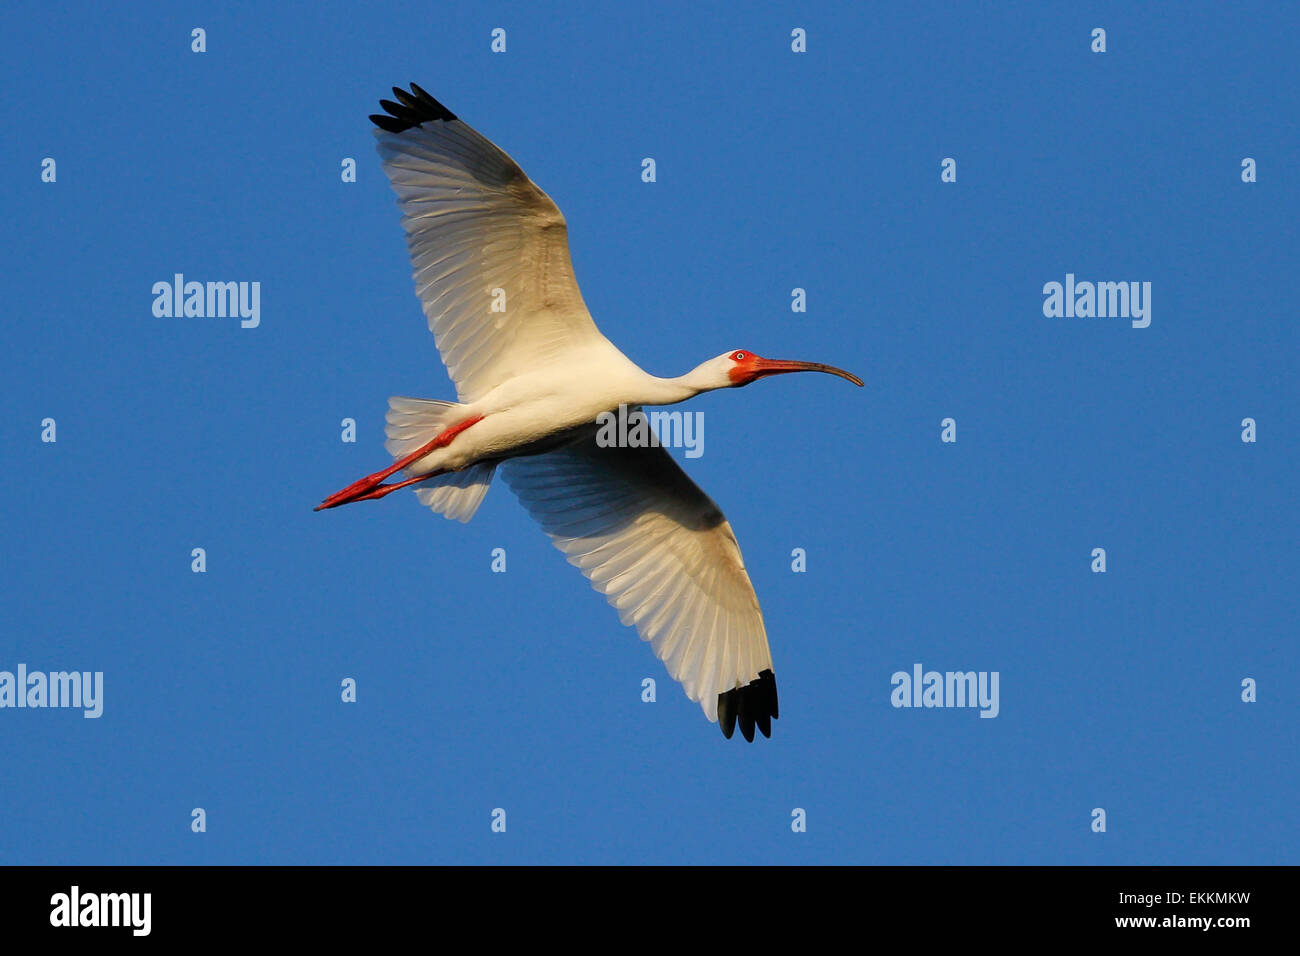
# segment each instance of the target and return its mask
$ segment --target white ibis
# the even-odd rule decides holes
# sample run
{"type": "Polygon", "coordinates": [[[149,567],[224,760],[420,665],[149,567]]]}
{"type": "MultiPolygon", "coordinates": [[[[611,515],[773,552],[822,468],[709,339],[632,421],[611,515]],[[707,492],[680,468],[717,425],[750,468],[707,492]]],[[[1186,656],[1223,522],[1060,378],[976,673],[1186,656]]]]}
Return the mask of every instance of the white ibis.
{"type": "Polygon", "coordinates": [[[756,727],[767,737],[778,709],[773,666],[761,611],[731,527],[717,506],[660,446],[604,447],[597,440],[597,417],[619,409],[676,404],[705,391],[743,386],[770,375],[804,371],[828,372],[862,386],[860,378],[830,365],[762,358],[748,350],[730,350],[675,378],[657,378],[636,366],[598,330],[585,306],[573,273],[564,216],[511,158],[414,83],[409,92],[394,87],[396,101],[380,100],[388,115],[371,115],[384,168],[399,199],[418,296],[460,402],[397,397],[389,399],[386,448],[396,461],[325,499],[315,510],[381,497],[412,484],[421,503],[448,517],[468,522],[483,499],[497,469],[553,542],[652,647],[685,692],[730,739],[737,723],[750,742],[756,727]]]}

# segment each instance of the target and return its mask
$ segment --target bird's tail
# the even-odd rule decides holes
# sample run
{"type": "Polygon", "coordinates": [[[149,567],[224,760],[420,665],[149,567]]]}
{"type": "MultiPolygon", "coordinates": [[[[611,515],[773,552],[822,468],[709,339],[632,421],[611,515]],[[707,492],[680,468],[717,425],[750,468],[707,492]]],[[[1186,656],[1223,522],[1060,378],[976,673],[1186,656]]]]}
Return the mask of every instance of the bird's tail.
{"type": "MultiPolygon", "coordinates": [[[[391,397],[386,418],[386,450],[397,460],[415,451],[464,417],[464,406],[459,403],[403,397],[391,397]]],[[[416,493],[421,503],[450,519],[468,522],[478,509],[491,483],[496,467],[495,462],[473,466],[431,479],[417,488],[416,493]]]]}

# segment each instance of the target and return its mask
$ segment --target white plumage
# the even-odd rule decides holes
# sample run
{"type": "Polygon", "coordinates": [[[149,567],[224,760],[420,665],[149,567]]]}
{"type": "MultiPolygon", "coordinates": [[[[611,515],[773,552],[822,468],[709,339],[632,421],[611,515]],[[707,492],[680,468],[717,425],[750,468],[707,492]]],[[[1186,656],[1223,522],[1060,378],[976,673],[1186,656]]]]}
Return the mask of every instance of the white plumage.
{"type": "Polygon", "coordinates": [[[661,447],[601,447],[596,440],[598,415],[624,407],[674,404],[706,390],[745,385],[763,376],[798,371],[824,371],[863,384],[843,370],[814,363],[766,360],[742,349],[723,354],[674,379],[647,375],[602,335],[586,310],[571,265],[565,220],[557,207],[506,154],[412,83],[411,92],[393,89],[400,102],[380,101],[389,114],[373,116],[383,166],[399,198],[418,295],[460,402],[393,397],[387,419],[387,447],[395,463],[324,500],[320,509],[379,497],[413,484],[422,503],[450,518],[468,522],[482,501],[497,469],[553,542],[653,649],[692,700],[730,737],[737,722],[751,741],[756,727],[767,736],[778,709],[773,666],[762,616],[733,531],[720,510],[661,447]],[[399,470],[408,477],[385,484],[399,470]]]}
{"type": "Polygon", "coordinates": [[[710,720],[717,720],[718,694],[748,684],[773,666],[762,616],[733,531],[716,504],[689,479],[663,448],[601,448],[592,441],[581,441],[545,455],[509,459],[502,468],[505,480],[560,550],[618,610],[623,624],[635,626],[692,700],[699,701],[710,720]]]}

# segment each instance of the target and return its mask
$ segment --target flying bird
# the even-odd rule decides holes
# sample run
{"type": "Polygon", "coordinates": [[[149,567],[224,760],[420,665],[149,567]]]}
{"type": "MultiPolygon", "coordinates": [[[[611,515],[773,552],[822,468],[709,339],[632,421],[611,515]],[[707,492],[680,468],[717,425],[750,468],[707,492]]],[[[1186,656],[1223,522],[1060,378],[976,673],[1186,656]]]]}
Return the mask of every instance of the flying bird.
{"type": "Polygon", "coordinates": [[[769,734],[778,710],[775,676],[762,615],[733,530],[718,507],[658,444],[626,448],[597,440],[601,413],[678,403],[706,391],[744,386],[771,375],[805,371],[827,372],[863,386],[859,377],[820,363],[765,359],[746,349],[732,349],[675,378],[656,378],[632,362],[598,330],[582,299],[570,259],[565,219],[556,205],[508,155],[412,82],[410,91],[394,88],[395,101],[379,101],[386,114],[371,116],[385,172],[398,196],[418,297],[459,398],[457,402],[390,397],[385,445],[395,462],[326,498],[315,510],[378,498],[413,484],[420,502],[447,517],[467,522],[479,507],[497,470],[552,541],[652,648],[687,694],[730,739],[738,723],[746,740],[769,734]],[[493,309],[503,294],[506,310],[493,309]]]}

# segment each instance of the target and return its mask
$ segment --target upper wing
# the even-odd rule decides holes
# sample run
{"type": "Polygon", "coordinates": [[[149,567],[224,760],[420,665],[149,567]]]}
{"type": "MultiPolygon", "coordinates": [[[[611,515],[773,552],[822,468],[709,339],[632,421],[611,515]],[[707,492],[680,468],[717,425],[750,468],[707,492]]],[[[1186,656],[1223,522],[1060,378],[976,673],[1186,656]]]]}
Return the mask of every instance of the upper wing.
{"type": "Polygon", "coordinates": [[[556,545],[620,613],[623,624],[634,625],[691,699],[698,701],[710,720],[721,720],[723,732],[730,737],[738,719],[745,737],[752,740],[755,725],[770,737],[770,720],[778,715],[771,657],[760,608],[732,529],[714,502],[689,478],[662,447],[598,447],[593,432],[566,447],[540,455],[507,459],[501,466],[505,480],[556,545]]]}
{"type": "Polygon", "coordinates": [[[585,307],[570,262],[565,219],[554,203],[507,154],[456,117],[414,83],[411,93],[393,88],[399,102],[380,101],[391,116],[372,115],[384,169],[399,199],[418,294],[438,347],[462,402],[472,402],[505,380],[572,347],[603,339],[585,307]]]}

